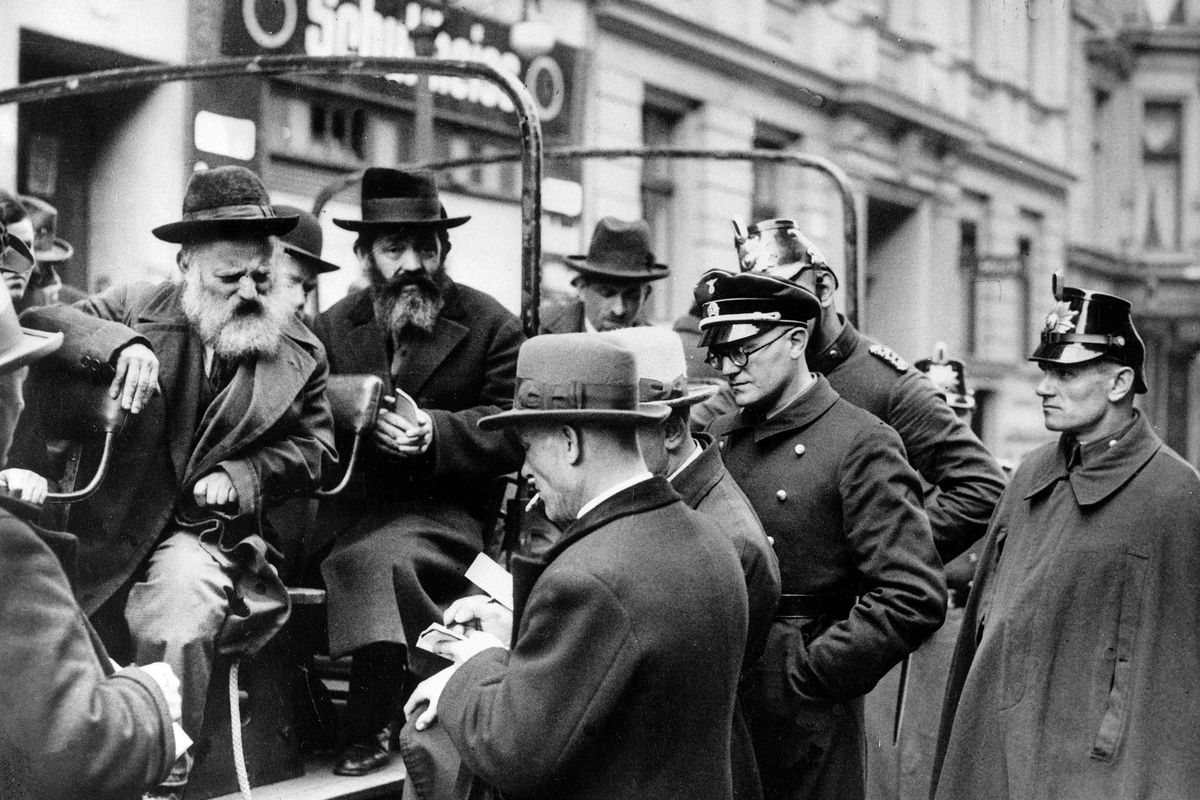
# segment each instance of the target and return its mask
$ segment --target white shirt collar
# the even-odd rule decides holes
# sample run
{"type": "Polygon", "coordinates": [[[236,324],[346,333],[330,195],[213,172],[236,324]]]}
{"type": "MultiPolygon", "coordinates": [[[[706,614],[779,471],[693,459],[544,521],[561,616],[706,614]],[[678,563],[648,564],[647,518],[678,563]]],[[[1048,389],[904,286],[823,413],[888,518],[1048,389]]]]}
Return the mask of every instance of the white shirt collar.
{"type": "Polygon", "coordinates": [[[599,333],[598,329],[594,327],[586,313],[585,309],[584,316],[584,324],[585,332],[590,333],[599,333]]]}
{"type": "Polygon", "coordinates": [[[582,506],[577,515],[577,519],[581,518],[588,512],[593,509],[605,500],[610,498],[622,491],[641,482],[652,479],[653,475],[648,471],[646,471],[623,481],[622,481],[599,494],[582,506]]]}
{"type": "Polygon", "coordinates": [[[694,448],[682,465],[668,476],[668,482],[673,482],[678,475],[697,459],[700,457],[703,447],[701,443],[693,438],[694,448]]]}

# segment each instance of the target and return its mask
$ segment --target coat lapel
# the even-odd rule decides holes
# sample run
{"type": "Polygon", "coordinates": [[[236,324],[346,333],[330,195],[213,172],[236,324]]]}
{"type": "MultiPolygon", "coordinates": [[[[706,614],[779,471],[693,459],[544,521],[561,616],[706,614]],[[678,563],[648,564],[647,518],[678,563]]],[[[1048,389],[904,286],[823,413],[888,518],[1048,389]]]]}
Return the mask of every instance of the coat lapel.
{"type": "Polygon", "coordinates": [[[348,330],[346,348],[338,348],[338,354],[347,356],[346,363],[337,363],[337,372],[347,374],[375,374],[385,381],[386,385],[391,385],[390,368],[388,360],[386,332],[375,318],[370,291],[361,291],[356,306],[348,313],[348,319],[351,324],[348,330]]]}
{"type": "Polygon", "coordinates": [[[293,339],[285,335],[277,352],[272,355],[241,363],[233,379],[209,407],[201,420],[199,436],[184,478],[185,485],[209,472],[220,462],[233,456],[248,443],[255,442],[278,421],[300,393],[316,366],[316,359],[293,339]]]}
{"type": "Polygon", "coordinates": [[[415,337],[408,356],[403,362],[396,383],[411,394],[418,393],[434,372],[467,335],[470,331],[465,325],[440,315],[431,334],[415,337]]]}

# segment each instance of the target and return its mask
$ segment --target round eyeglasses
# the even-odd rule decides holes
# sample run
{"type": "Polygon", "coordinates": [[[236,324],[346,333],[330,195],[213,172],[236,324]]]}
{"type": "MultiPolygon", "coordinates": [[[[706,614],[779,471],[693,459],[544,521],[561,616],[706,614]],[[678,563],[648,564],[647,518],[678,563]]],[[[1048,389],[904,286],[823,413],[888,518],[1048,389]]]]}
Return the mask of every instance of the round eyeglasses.
{"type": "Polygon", "coordinates": [[[728,358],[734,366],[740,369],[746,366],[751,355],[773,344],[788,335],[792,329],[788,329],[778,336],[753,348],[748,349],[740,345],[727,349],[717,350],[710,348],[705,360],[708,365],[717,370],[721,369],[724,359],[728,358]]]}

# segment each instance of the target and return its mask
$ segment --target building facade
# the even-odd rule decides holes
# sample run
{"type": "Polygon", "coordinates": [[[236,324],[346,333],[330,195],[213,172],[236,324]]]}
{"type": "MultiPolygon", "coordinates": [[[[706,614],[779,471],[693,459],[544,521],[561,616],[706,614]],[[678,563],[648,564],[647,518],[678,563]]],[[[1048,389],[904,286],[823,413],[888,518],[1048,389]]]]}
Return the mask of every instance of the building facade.
{"type": "MultiPolygon", "coordinates": [[[[549,144],[791,150],[825,156],[848,172],[856,194],[863,302],[858,325],[915,362],[942,341],[967,364],[981,404],[976,426],[998,456],[1014,461],[1047,437],[1032,388],[1039,373],[1027,361],[1050,298],[1050,275],[1064,269],[1070,282],[1110,289],[1133,300],[1149,339],[1149,417],[1177,450],[1200,460],[1200,404],[1193,402],[1200,339],[1200,172],[1193,163],[1200,134],[1200,3],[1196,0],[699,0],[425,0],[64,0],[54,4],[0,0],[0,85],[97,68],[276,53],[410,55],[424,42],[439,56],[490,61],[524,76],[539,101],[549,144]],[[519,57],[510,45],[511,27],[524,16],[550,21],[556,42],[543,56],[519,57]]],[[[495,91],[477,82],[431,77],[426,94],[413,75],[340,81],[296,76],[131,90],[111,98],[84,98],[0,109],[0,184],[49,198],[62,212],[61,233],[80,253],[65,277],[80,286],[171,275],[175,254],[148,231],[173,216],[188,175],[196,166],[243,162],[259,171],[277,201],[307,206],[333,180],[363,167],[511,151],[518,145],[514,120],[495,91]],[[433,97],[432,145],[418,154],[421,97],[433,97]]],[[[708,268],[734,266],[731,218],[743,223],[778,216],[795,218],[839,271],[843,267],[841,206],[833,187],[818,172],[763,162],[622,160],[548,163],[543,247],[548,260],[582,251],[601,216],[649,219],[659,260],[672,265],[673,276],[656,287],[652,317],[666,325],[689,308],[693,281],[708,268]]],[[[486,289],[514,310],[519,302],[519,174],[514,164],[452,170],[442,177],[447,207],[474,220],[456,233],[450,268],[457,279],[486,289]]],[[[356,279],[349,235],[328,220],[357,214],[355,193],[337,195],[325,209],[326,256],[346,268],[321,282],[321,306],[335,302],[356,279]]]]}

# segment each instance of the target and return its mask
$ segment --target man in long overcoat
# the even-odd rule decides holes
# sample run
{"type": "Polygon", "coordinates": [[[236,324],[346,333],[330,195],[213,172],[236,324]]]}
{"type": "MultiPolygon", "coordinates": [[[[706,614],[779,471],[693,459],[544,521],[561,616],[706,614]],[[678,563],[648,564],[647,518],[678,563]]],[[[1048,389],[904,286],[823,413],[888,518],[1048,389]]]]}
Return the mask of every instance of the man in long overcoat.
{"type": "Polygon", "coordinates": [[[894,431],[867,412],[842,400],[823,377],[810,373],[805,362],[806,322],[818,314],[818,298],[795,283],[764,275],[713,270],[700,278],[696,295],[704,304],[702,343],[729,381],[741,411],[715,419],[709,430],[719,441],[726,466],[748,496],[779,556],[783,592],[763,656],[743,681],[742,700],[750,722],[765,798],[776,799],[861,798],[864,792],[864,745],[862,697],[890,669],[942,624],[947,591],[921,501],[919,482],[894,431]]]}
{"type": "MultiPolygon", "coordinates": [[[[27,500],[28,483],[18,487],[11,470],[0,471],[0,639],[5,643],[0,655],[0,794],[7,800],[38,800],[67,797],[86,797],[101,800],[131,800],[166,776],[174,760],[173,714],[178,714],[178,681],[165,664],[116,670],[74,598],[71,585],[77,542],[72,535],[39,527],[40,508],[27,500]]],[[[48,355],[61,345],[62,335],[21,329],[9,293],[0,291],[0,465],[7,454],[22,407],[23,367],[48,355]]],[[[29,249],[0,223],[0,260],[34,262],[29,249]]]]}
{"type": "Polygon", "coordinates": [[[639,451],[634,426],[662,420],[668,409],[638,404],[638,368],[631,352],[588,333],[533,338],[521,348],[515,409],[480,421],[487,426],[516,425],[526,449],[526,463],[542,492],[550,520],[566,527],[562,538],[539,560],[515,560],[512,632],[485,629],[443,650],[457,662],[420,685],[407,705],[420,729],[434,718],[447,729],[467,767],[479,779],[513,798],[727,798],[731,797],[730,734],[734,696],[745,644],[747,609],[745,579],[730,539],[707,517],[686,507],[663,478],[651,475],[639,451]]]}
{"type": "Polygon", "coordinates": [[[400,708],[406,666],[420,677],[440,668],[436,658],[420,650],[405,652],[429,623],[440,620],[443,608],[468,589],[463,573],[483,547],[499,506],[496,479],[520,466],[520,447],[510,432],[480,432],[476,420],[511,404],[517,352],[524,338],[518,320],[489,295],[451,280],[444,268],[450,242],[447,230],[465,223],[470,217],[447,217],[431,175],[371,167],[362,178],[362,220],[335,220],[336,224],[360,234],[354,250],[372,286],[349,295],[316,319],[314,330],[325,345],[333,373],[371,373],[410,396],[418,407],[412,420],[391,405],[384,405],[353,482],[340,496],[322,505],[323,526],[337,537],[321,568],[329,593],[330,655],[353,655],[346,723],[346,745],[334,769],[340,775],[360,775],[383,767],[391,758],[389,739],[400,708]]]}
{"type": "MultiPolygon", "coordinates": [[[[115,391],[133,386],[132,410],[140,412],[116,450],[110,474],[96,495],[71,507],[70,530],[81,537],[79,599],[89,615],[129,589],[124,615],[138,664],[164,660],[176,670],[183,684],[184,728],[192,738],[200,737],[208,682],[216,653],[252,653],[280,628],[288,613],[288,599],[273,562],[277,554],[262,523],[264,509],[277,498],[310,493],[319,486],[323,470],[335,463],[331,415],[324,391],[328,369],[321,345],[292,313],[274,287],[277,235],[290,229],[295,219],[275,217],[258,176],[241,167],[223,167],[193,174],[185,194],[182,220],[155,228],[157,238],[180,244],[181,282],[120,286],[69,307],[45,307],[25,312],[29,327],[66,332],[65,344],[52,359],[104,375],[116,363],[115,391]],[[162,394],[149,396],[157,383],[162,394]]],[[[183,762],[172,777],[172,786],[184,784],[189,765],[183,762]]]]}
{"type": "Polygon", "coordinates": [[[1147,388],[1143,377],[1144,348],[1123,298],[1057,284],[1055,300],[1032,358],[1044,371],[1037,388],[1047,429],[1061,433],[1060,440],[1034,451],[1017,470],[992,521],[969,600],[948,683],[934,777],[937,799],[1106,800],[1193,797],[1200,786],[1200,521],[1200,475],[1162,442],[1132,400],[1147,388]]]}

